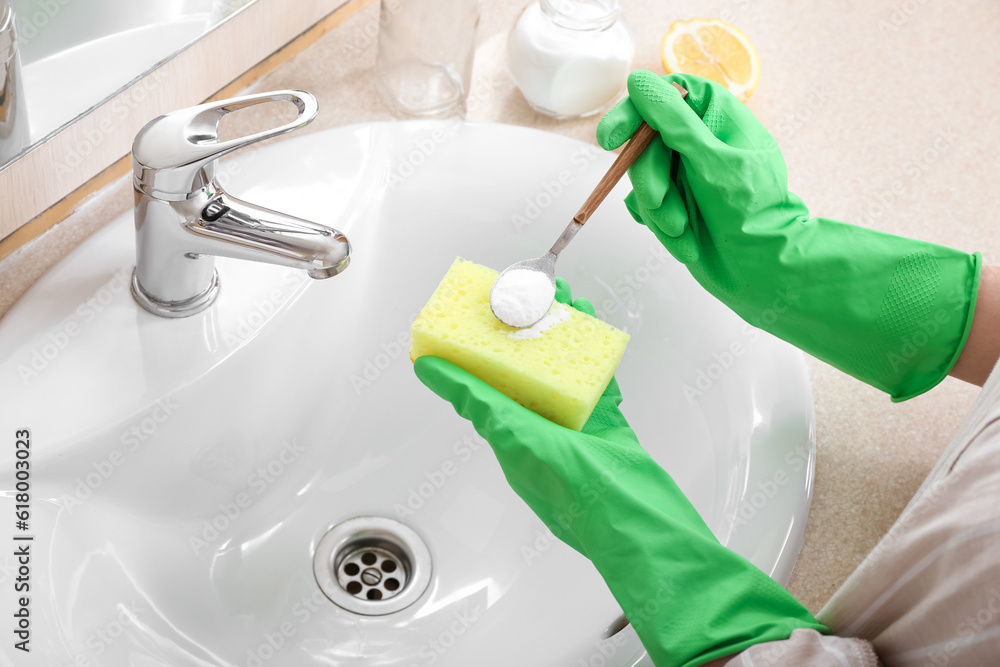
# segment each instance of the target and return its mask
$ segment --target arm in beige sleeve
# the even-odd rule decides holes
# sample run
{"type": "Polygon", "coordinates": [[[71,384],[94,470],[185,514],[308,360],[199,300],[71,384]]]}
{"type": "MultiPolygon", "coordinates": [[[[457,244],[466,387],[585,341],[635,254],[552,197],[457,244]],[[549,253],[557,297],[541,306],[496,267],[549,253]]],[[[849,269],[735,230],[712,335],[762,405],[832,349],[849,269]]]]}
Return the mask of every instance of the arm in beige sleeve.
{"type": "Polygon", "coordinates": [[[878,667],[882,665],[869,642],[861,639],[822,635],[815,630],[807,629],[797,629],[785,640],[757,644],[740,653],[708,663],[702,667],[785,667],[792,665],[803,667],[878,667]]]}
{"type": "Polygon", "coordinates": [[[950,373],[954,377],[982,387],[1000,357],[1000,267],[983,267],[978,292],[971,329],[962,352],[950,373]]]}

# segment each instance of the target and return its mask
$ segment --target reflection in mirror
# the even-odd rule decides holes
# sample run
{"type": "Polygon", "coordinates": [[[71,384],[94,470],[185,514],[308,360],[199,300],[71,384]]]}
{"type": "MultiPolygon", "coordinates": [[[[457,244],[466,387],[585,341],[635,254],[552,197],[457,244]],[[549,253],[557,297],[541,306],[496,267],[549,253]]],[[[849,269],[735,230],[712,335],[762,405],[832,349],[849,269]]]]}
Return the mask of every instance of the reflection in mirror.
{"type": "MultiPolygon", "coordinates": [[[[8,79],[9,89],[19,86],[22,109],[13,109],[16,122],[8,128],[3,119],[5,108],[0,100],[0,167],[29,145],[39,141],[89,109],[99,104],[124,86],[199,37],[253,0],[166,0],[155,2],[136,2],[132,0],[0,0],[0,16],[13,14],[8,21],[17,37],[7,69],[0,68],[0,83],[8,79]],[[17,72],[17,50],[20,55],[20,73],[17,72]],[[20,140],[5,141],[5,133],[20,140]]],[[[4,63],[4,33],[0,30],[0,63],[4,63]]],[[[0,17],[0,27],[6,22],[0,17]]]]}
{"type": "Polygon", "coordinates": [[[10,156],[15,155],[27,147],[29,139],[24,105],[25,101],[22,90],[20,61],[14,26],[14,14],[6,0],[0,0],[0,165],[10,156]]]}

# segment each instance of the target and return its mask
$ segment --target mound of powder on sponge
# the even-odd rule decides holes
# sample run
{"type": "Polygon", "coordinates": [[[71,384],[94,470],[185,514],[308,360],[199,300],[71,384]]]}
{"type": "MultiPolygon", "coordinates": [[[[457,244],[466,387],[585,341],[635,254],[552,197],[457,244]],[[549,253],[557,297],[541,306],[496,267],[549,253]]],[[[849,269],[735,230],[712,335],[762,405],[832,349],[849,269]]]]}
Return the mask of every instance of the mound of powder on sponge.
{"type": "Polygon", "coordinates": [[[503,274],[497,281],[491,292],[491,308],[499,320],[514,327],[528,327],[540,320],[550,307],[554,290],[549,278],[544,272],[527,269],[516,269],[503,274]]]}

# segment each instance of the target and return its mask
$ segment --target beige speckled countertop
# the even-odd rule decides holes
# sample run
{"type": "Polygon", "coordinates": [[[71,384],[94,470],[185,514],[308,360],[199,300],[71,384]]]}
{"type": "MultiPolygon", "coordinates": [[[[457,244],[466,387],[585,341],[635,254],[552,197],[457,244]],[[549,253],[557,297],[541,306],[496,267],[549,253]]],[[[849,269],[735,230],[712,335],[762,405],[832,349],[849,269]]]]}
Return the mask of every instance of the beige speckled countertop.
{"type": "MultiPolygon", "coordinates": [[[[723,16],[741,27],[755,43],[763,62],[761,83],[748,105],[780,141],[788,164],[791,188],[818,214],[982,253],[988,264],[1000,264],[1000,228],[997,224],[1000,133],[1000,53],[995,46],[1000,29],[1000,4],[993,0],[948,3],[925,0],[848,0],[836,3],[802,3],[789,0],[621,0],[638,43],[635,66],[660,73],[659,40],[674,18],[723,16]]],[[[802,554],[788,587],[812,610],[816,612],[888,529],[960,424],[979,389],[950,379],[930,393],[902,405],[819,362],[809,360],[817,413],[817,460],[814,497],[802,554]]],[[[369,80],[376,52],[371,30],[378,19],[377,2],[372,2],[294,59],[265,76],[253,89],[303,88],[319,97],[322,113],[306,132],[363,121],[392,118],[373,93],[369,80]]],[[[468,110],[468,119],[527,125],[592,142],[597,118],[558,123],[534,113],[516,91],[503,63],[505,35],[524,2],[485,2],[474,76],[479,101],[468,110]]],[[[48,262],[37,257],[62,255],[90,231],[128,208],[132,197],[126,182],[120,182],[68,224],[59,227],[0,264],[0,311],[48,262]]]]}

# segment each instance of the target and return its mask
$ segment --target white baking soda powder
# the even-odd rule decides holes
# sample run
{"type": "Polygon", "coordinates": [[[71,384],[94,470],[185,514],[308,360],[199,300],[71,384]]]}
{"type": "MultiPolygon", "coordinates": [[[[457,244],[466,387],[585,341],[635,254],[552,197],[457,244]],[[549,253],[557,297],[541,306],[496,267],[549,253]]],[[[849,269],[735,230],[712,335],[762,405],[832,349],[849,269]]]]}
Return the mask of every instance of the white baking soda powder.
{"type": "Polygon", "coordinates": [[[548,311],[552,304],[554,289],[551,281],[545,273],[528,269],[517,269],[504,273],[491,289],[490,304],[495,315],[504,323],[519,328],[529,327],[541,319],[548,311]]]}
{"type": "Polygon", "coordinates": [[[507,333],[508,337],[518,340],[533,339],[538,338],[547,330],[570,317],[569,307],[559,302],[555,302],[546,314],[537,322],[533,325],[529,327],[512,331],[507,333]]]}

